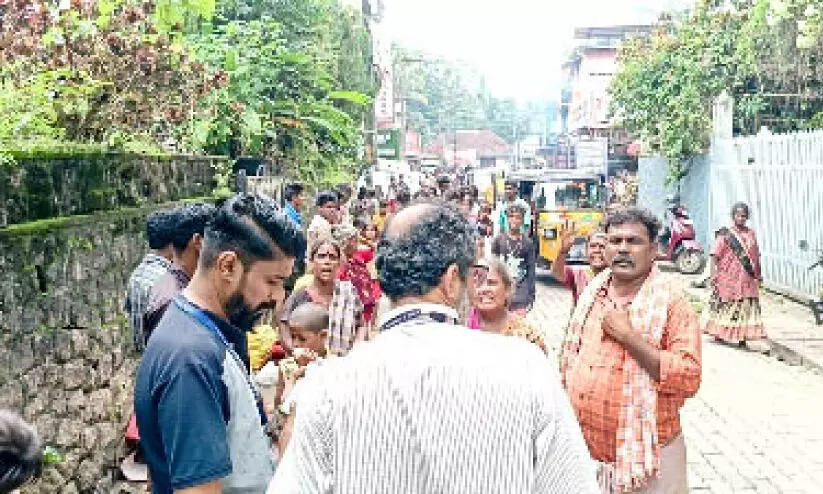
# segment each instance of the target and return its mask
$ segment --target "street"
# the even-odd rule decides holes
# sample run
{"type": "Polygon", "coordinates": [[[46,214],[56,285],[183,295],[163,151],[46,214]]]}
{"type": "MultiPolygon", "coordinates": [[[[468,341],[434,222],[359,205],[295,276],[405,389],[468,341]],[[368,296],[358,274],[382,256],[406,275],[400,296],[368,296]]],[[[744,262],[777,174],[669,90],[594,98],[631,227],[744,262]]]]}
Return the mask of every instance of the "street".
{"type": "MultiPolygon", "coordinates": [[[[690,493],[797,493],[818,494],[823,492],[823,426],[818,418],[823,406],[823,375],[799,366],[791,366],[763,354],[716,344],[704,335],[703,346],[703,377],[699,394],[687,402],[682,412],[683,431],[687,441],[690,493]]],[[[528,318],[544,330],[548,344],[557,352],[571,306],[571,294],[544,273],[538,273],[537,304],[528,318]]]]}

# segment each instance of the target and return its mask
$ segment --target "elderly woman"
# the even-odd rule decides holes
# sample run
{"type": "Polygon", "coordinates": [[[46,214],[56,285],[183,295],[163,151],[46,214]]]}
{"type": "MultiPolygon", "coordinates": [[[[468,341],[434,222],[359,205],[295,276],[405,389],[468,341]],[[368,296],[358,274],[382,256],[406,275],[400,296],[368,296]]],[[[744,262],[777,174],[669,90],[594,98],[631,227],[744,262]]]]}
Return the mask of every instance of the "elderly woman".
{"type": "Polygon", "coordinates": [[[766,334],[761,317],[761,310],[759,300],[759,286],[762,279],[759,248],[754,230],[745,225],[750,217],[749,206],[741,202],[732,207],[732,226],[720,229],[717,233],[712,255],[711,276],[713,288],[709,306],[702,316],[706,332],[712,335],[716,340],[745,346],[747,341],[766,339],[766,334]]]}
{"type": "Polygon", "coordinates": [[[357,291],[351,281],[339,280],[339,273],[344,257],[343,249],[332,238],[321,238],[311,245],[308,261],[313,274],[308,285],[292,293],[286,301],[280,319],[280,334],[282,343],[290,352],[294,347],[287,322],[293,310],[302,304],[309,302],[321,305],[328,309],[330,321],[329,328],[329,347],[332,353],[339,356],[344,355],[352,348],[355,342],[364,339],[366,335],[363,319],[363,306],[357,291]]]}
{"type": "Polygon", "coordinates": [[[548,354],[548,350],[541,332],[529,323],[524,317],[509,310],[514,290],[514,280],[506,265],[498,259],[494,258],[482,261],[473,267],[472,274],[471,292],[472,306],[467,322],[469,328],[476,329],[525,338],[539,347],[544,353],[548,354]]]}
{"type": "Polygon", "coordinates": [[[363,307],[363,323],[370,326],[374,319],[376,306],[380,296],[379,288],[369,269],[368,265],[363,256],[358,255],[359,240],[358,230],[351,225],[336,225],[333,230],[334,239],[343,250],[344,259],[339,272],[338,279],[342,281],[349,281],[356,289],[363,307]]]}

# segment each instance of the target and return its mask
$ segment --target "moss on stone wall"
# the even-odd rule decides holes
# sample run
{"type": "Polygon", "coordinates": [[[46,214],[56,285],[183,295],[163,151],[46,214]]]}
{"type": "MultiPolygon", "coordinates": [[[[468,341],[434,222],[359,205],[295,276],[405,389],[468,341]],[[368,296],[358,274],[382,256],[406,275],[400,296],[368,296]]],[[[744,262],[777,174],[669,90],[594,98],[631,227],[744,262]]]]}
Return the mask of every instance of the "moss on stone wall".
{"type": "Polygon", "coordinates": [[[9,225],[54,217],[78,215],[126,207],[135,207],[209,195],[215,188],[214,165],[226,158],[102,153],[90,152],[65,156],[58,152],[21,154],[0,165],[0,226],[9,225]]]}
{"type": "MultiPolygon", "coordinates": [[[[0,231],[0,249],[3,253],[0,271],[0,395],[0,408],[14,409],[35,425],[45,443],[58,449],[64,459],[60,464],[47,469],[39,479],[22,490],[22,494],[61,492],[122,492],[116,484],[118,463],[122,458],[122,435],[132,401],[133,378],[138,359],[133,349],[131,332],[124,311],[124,296],[129,275],[147,251],[145,217],[153,210],[172,206],[177,203],[163,203],[76,216],[52,218],[13,225],[0,231]]],[[[209,196],[189,200],[215,200],[209,196]]]]}
{"type": "Polygon", "coordinates": [[[199,201],[216,202],[222,198],[211,196],[204,196],[184,199],[180,201],[160,204],[153,204],[140,207],[122,208],[114,210],[104,211],[88,215],[78,215],[49,218],[11,225],[0,229],[0,240],[43,234],[59,229],[78,226],[95,224],[125,218],[142,218],[153,211],[172,207],[176,204],[183,202],[195,202],[199,201]]]}

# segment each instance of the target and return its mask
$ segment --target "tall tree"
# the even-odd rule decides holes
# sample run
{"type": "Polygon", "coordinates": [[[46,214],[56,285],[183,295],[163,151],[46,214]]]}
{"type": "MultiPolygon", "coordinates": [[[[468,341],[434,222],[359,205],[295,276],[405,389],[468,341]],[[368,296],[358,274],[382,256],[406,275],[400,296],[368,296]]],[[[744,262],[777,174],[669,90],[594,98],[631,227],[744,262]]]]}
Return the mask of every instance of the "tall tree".
{"type": "Polygon", "coordinates": [[[424,142],[428,142],[439,134],[455,130],[472,129],[491,130],[510,143],[528,133],[529,116],[519,108],[514,99],[500,99],[491,94],[483,77],[464,64],[432,56],[422,52],[406,49],[401,46],[393,46],[395,89],[406,102],[409,126],[420,132],[424,142]]]}

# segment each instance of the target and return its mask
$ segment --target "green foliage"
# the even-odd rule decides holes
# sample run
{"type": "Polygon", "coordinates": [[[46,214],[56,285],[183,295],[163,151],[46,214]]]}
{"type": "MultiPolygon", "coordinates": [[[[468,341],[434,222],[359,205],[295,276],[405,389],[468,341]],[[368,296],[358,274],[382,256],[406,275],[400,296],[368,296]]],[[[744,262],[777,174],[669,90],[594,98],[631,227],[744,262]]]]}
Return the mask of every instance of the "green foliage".
{"type": "Polygon", "coordinates": [[[154,24],[159,32],[167,33],[173,31],[178,31],[186,29],[191,30],[197,27],[199,21],[209,21],[213,17],[216,8],[216,4],[215,0],[157,0],[155,4],[155,9],[153,18],[154,24]]]}
{"type": "Polygon", "coordinates": [[[43,465],[47,467],[50,466],[61,463],[63,461],[63,457],[58,450],[50,446],[46,446],[43,451],[42,460],[43,465]]]}
{"type": "Polygon", "coordinates": [[[216,160],[212,165],[214,171],[215,183],[215,187],[212,194],[215,197],[221,198],[230,196],[232,191],[231,184],[233,162],[231,161],[216,160]]]}
{"type": "Polygon", "coordinates": [[[48,82],[48,78],[41,74],[22,80],[17,80],[12,76],[9,69],[0,69],[0,115],[4,115],[0,122],[0,143],[6,143],[15,140],[25,140],[37,137],[56,139],[62,137],[62,130],[56,127],[57,115],[52,103],[51,88],[48,82]]]}
{"type": "Polygon", "coordinates": [[[193,146],[213,154],[227,154],[233,157],[249,155],[263,156],[283,163],[290,174],[309,180],[318,180],[325,172],[343,166],[353,167],[360,150],[360,127],[376,89],[370,77],[369,40],[361,19],[330,1],[278,0],[271,4],[250,6],[225,5],[222,12],[228,20],[216,24],[210,32],[190,36],[187,41],[194,49],[197,59],[215,71],[213,78],[221,81],[220,88],[201,100],[198,111],[188,130],[193,146]]]}
{"type": "MultiPolygon", "coordinates": [[[[458,129],[484,129],[491,130],[511,144],[529,132],[530,113],[522,111],[514,100],[494,97],[486,86],[483,78],[468,67],[455,62],[434,57],[419,51],[411,51],[395,45],[393,51],[395,81],[394,88],[406,102],[409,127],[419,131],[425,144],[440,134],[458,129]]],[[[539,114],[542,110],[532,110],[532,114],[539,114]]]]}
{"type": "Polygon", "coordinates": [[[735,98],[735,127],[738,132],[755,133],[763,123],[778,131],[808,128],[819,123],[823,104],[818,82],[823,76],[823,70],[816,61],[823,55],[817,0],[736,0],[732,9],[720,9],[712,1],[700,0],[691,14],[679,19],[662,19],[651,36],[629,40],[620,50],[620,68],[611,85],[612,113],[629,132],[644,142],[650,151],[662,154],[669,162],[669,181],[679,181],[687,173],[689,157],[706,151],[710,140],[712,102],[724,89],[735,98]]]}
{"type": "Polygon", "coordinates": [[[140,134],[158,142],[166,141],[172,127],[186,120],[193,101],[210,88],[202,76],[202,68],[191,63],[186,47],[179,43],[180,33],[169,31],[186,27],[180,22],[169,23],[182,19],[205,20],[210,14],[208,0],[102,0],[61,2],[50,7],[30,0],[5,4],[0,32],[0,64],[3,68],[2,81],[10,86],[12,96],[22,95],[21,101],[31,108],[28,121],[38,124],[19,130],[10,138],[23,142],[30,136],[84,142],[106,143],[114,133],[140,134]]]}
{"type": "MultiPolygon", "coordinates": [[[[101,0],[61,2],[48,8],[29,0],[4,5],[0,27],[0,151],[1,166],[12,166],[14,153],[64,152],[71,149],[144,153],[201,152],[233,156],[254,155],[281,161],[293,175],[321,177],[352,169],[361,152],[361,128],[370,113],[368,108],[377,90],[371,66],[371,38],[360,15],[339,5],[336,0],[272,0],[265,2],[214,0],[101,0]]],[[[217,189],[227,191],[228,181],[217,189]]]]}
{"type": "Polygon", "coordinates": [[[669,160],[669,179],[680,180],[687,171],[686,159],[702,152],[708,147],[711,125],[711,106],[714,98],[725,88],[733,85],[738,64],[735,58],[735,35],[738,19],[731,15],[711,13],[707,8],[701,8],[681,22],[661,24],[652,36],[634,38],[625,43],[620,52],[621,67],[612,83],[611,92],[613,109],[621,124],[669,160]]]}

